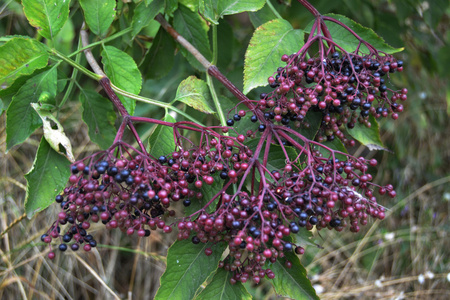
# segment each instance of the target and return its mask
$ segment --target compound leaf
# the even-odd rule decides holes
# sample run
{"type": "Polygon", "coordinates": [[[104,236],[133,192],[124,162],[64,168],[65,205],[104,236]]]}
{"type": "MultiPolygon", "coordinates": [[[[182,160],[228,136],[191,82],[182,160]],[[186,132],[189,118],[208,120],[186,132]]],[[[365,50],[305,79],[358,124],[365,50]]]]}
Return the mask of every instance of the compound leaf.
{"type": "Polygon", "coordinates": [[[291,252],[287,252],[283,258],[278,258],[274,264],[268,264],[270,268],[276,275],[272,282],[276,292],[279,295],[295,299],[319,299],[317,296],[315,291],[311,284],[310,280],[307,278],[306,271],[300,262],[298,256],[291,252]],[[292,264],[292,268],[287,268],[285,264],[288,259],[292,264]]]}
{"type": "Polygon", "coordinates": [[[232,272],[227,271],[222,268],[218,268],[211,281],[199,295],[194,299],[197,300],[210,299],[233,300],[248,300],[253,299],[251,295],[246,289],[241,282],[238,282],[234,285],[230,283],[230,280],[233,275],[232,272]]]}
{"type": "Polygon", "coordinates": [[[384,146],[381,140],[379,132],[379,127],[378,123],[374,117],[371,114],[369,117],[369,121],[371,124],[370,128],[366,127],[364,124],[356,123],[354,128],[347,131],[350,135],[364,145],[375,145],[380,147],[384,150],[384,146]]]}
{"type": "MultiPolygon", "coordinates": [[[[142,85],[142,79],[141,74],[134,60],[126,53],[112,46],[104,46],[103,50],[101,54],[105,72],[114,85],[132,94],[137,94],[140,92],[142,85]]],[[[136,100],[119,95],[119,97],[125,107],[130,114],[133,115],[136,103],[136,100]]]]}
{"type": "Polygon", "coordinates": [[[24,0],[22,1],[24,12],[30,24],[37,29],[38,33],[48,39],[53,39],[61,29],[68,18],[69,10],[70,0],[24,0]]]}
{"type": "Polygon", "coordinates": [[[37,69],[43,68],[47,65],[49,56],[43,44],[33,39],[30,39],[17,37],[10,40],[0,47],[0,90],[4,90],[11,86],[15,81],[17,79],[22,76],[32,74],[37,69]]]}
{"type": "Polygon", "coordinates": [[[267,78],[273,74],[282,64],[281,57],[284,53],[289,55],[298,51],[304,43],[303,40],[303,31],[299,29],[295,30],[288,21],[280,19],[275,19],[264,24],[256,29],[251,39],[245,55],[244,70],[244,93],[246,94],[254,88],[267,85],[267,78]]]}
{"type": "MultiPolygon", "coordinates": [[[[212,53],[209,46],[210,45],[207,33],[208,28],[204,20],[196,12],[192,12],[189,8],[180,4],[178,8],[174,13],[174,29],[178,32],[198,50],[206,59],[211,60],[212,56],[212,53]]],[[[206,69],[198,62],[196,58],[183,47],[179,49],[192,66],[200,70],[206,69]]]]}
{"type": "Polygon", "coordinates": [[[167,299],[188,300],[192,299],[203,282],[216,270],[222,254],[227,246],[224,242],[215,244],[209,243],[205,244],[201,243],[197,244],[193,244],[191,240],[183,240],[177,241],[169,248],[167,256],[167,268],[161,278],[161,285],[155,297],[155,300],[167,299]],[[206,256],[204,252],[206,248],[212,248],[212,255],[206,256]]]}
{"type": "Polygon", "coordinates": [[[115,137],[116,131],[114,127],[114,122],[116,115],[112,103],[94,91],[90,90],[81,90],[80,99],[83,109],[82,119],[87,124],[90,139],[102,149],[107,149],[113,142],[115,137]]]}
{"type": "MultiPolygon", "coordinates": [[[[167,155],[173,152],[176,147],[174,139],[173,128],[168,126],[161,125],[157,125],[149,138],[148,143],[149,149],[150,149],[149,153],[153,156],[157,158],[167,155]]],[[[169,114],[165,114],[164,121],[174,123],[177,121],[169,114]]]]}
{"type": "Polygon", "coordinates": [[[193,76],[189,76],[189,77],[181,82],[177,90],[176,96],[176,100],[184,103],[194,108],[195,109],[208,114],[214,113],[214,110],[211,109],[208,103],[209,103],[211,96],[206,82],[193,76]]]}
{"type": "Polygon", "coordinates": [[[11,149],[15,145],[22,143],[38,128],[43,124],[39,116],[30,104],[38,102],[41,94],[45,94],[48,97],[53,98],[56,96],[57,86],[57,70],[55,66],[49,70],[41,73],[28,80],[19,90],[12,100],[7,110],[6,116],[7,150],[11,149]]]}
{"type": "Polygon", "coordinates": [[[27,182],[27,187],[25,205],[25,210],[28,218],[31,218],[36,212],[41,211],[53,203],[56,195],[60,193],[65,186],[68,178],[70,175],[70,162],[63,156],[59,154],[51,147],[44,137],[42,137],[35,159],[32,169],[25,175],[27,182]]]}
{"type": "Polygon", "coordinates": [[[80,4],[84,12],[85,20],[88,25],[90,30],[95,34],[102,37],[105,36],[108,30],[114,19],[116,12],[115,8],[116,6],[116,0],[80,0],[80,4]]]}

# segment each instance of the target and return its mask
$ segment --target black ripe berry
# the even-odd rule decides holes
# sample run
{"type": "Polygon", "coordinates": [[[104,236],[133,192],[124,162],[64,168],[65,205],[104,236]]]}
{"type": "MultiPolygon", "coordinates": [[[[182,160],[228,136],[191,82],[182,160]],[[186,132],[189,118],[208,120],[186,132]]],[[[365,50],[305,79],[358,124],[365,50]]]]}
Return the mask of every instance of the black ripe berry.
{"type": "Polygon", "coordinates": [[[227,123],[227,126],[233,126],[234,124],[234,120],[230,119],[228,119],[226,123],[227,123]]]}
{"type": "Polygon", "coordinates": [[[190,206],[191,204],[191,200],[190,199],[186,199],[183,201],[183,205],[186,207],[190,206]]]}

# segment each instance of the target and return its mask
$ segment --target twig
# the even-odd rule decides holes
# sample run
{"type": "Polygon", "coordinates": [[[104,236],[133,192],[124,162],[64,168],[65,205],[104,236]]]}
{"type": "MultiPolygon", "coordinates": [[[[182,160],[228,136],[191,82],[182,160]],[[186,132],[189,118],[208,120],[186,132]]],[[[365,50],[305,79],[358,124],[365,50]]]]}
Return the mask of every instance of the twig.
{"type": "MultiPolygon", "coordinates": [[[[88,62],[94,72],[99,75],[106,77],[106,75],[96,61],[89,47],[83,51],[88,62]]],[[[82,42],[83,47],[87,47],[89,45],[89,41],[88,34],[86,29],[86,25],[83,21],[82,29],[80,30],[80,34],[82,42]]]]}

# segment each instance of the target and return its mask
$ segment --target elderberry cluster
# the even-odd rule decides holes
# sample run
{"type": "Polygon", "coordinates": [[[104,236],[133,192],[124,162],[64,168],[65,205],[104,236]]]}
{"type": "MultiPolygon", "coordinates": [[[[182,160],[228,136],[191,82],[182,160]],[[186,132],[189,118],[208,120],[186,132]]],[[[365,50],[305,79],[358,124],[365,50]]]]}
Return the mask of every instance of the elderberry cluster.
{"type": "Polygon", "coordinates": [[[308,112],[320,112],[322,116],[322,123],[317,136],[318,141],[332,140],[337,137],[348,145],[354,145],[354,141],[347,139],[342,131],[344,125],[351,129],[359,122],[371,127],[368,116],[371,115],[377,118],[390,116],[394,119],[398,119],[398,113],[403,111],[403,105],[398,103],[397,100],[405,101],[407,97],[407,89],[395,91],[387,87],[386,79],[390,79],[388,74],[403,71],[403,62],[389,55],[382,55],[378,53],[367,55],[359,55],[358,53],[334,52],[328,55],[321,50],[314,58],[304,59],[307,48],[300,52],[289,56],[284,54],[280,59],[288,65],[284,67],[279,67],[273,76],[268,77],[268,83],[274,90],[268,94],[262,93],[258,102],[258,108],[264,113],[264,117],[272,122],[276,122],[298,128],[309,125],[305,118],[308,112]]]}
{"type": "MultiPolygon", "coordinates": [[[[171,232],[173,225],[167,225],[163,219],[164,216],[175,216],[175,211],[169,209],[171,203],[181,200],[184,206],[190,206],[192,201],[200,201],[203,196],[201,189],[203,184],[212,185],[215,180],[223,180],[235,182],[248,167],[247,163],[253,152],[241,144],[243,136],[235,138],[222,137],[218,138],[206,136],[206,141],[199,147],[191,147],[187,150],[180,148],[166,156],[161,156],[157,159],[139,151],[121,142],[114,145],[109,149],[90,156],[72,165],[69,182],[62,195],[56,196],[55,200],[63,210],[58,214],[58,219],[40,239],[49,245],[54,238],[59,241],[59,250],[66,251],[69,247],[76,252],[81,246],[86,252],[96,245],[96,241],[87,232],[92,223],[102,222],[108,230],[118,228],[128,235],[149,236],[152,230],[161,229],[166,233],[171,232]],[[61,234],[61,227],[67,224],[65,232],[61,234]],[[218,175],[218,179],[213,178],[214,173],[218,175]]],[[[51,252],[48,257],[52,258],[56,255],[51,252]]]]}

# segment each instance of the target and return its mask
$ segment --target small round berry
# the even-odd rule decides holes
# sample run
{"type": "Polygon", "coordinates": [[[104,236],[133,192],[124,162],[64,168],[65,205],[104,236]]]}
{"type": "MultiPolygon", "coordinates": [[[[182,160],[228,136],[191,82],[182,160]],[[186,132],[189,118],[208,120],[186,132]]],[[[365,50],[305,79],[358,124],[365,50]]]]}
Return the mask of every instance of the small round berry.
{"type": "Polygon", "coordinates": [[[226,123],[228,127],[229,126],[233,126],[234,124],[234,120],[230,119],[228,119],[226,123]]]}
{"type": "Polygon", "coordinates": [[[53,252],[49,252],[48,254],[48,258],[52,260],[54,259],[56,255],[55,252],[51,251],[53,252]]]}
{"type": "Polygon", "coordinates": [[[67,250],[67,245],[63,243],[61,244],[60,244],[58,248],[59,248],[59,250],[63,252],[67,250]]]}

